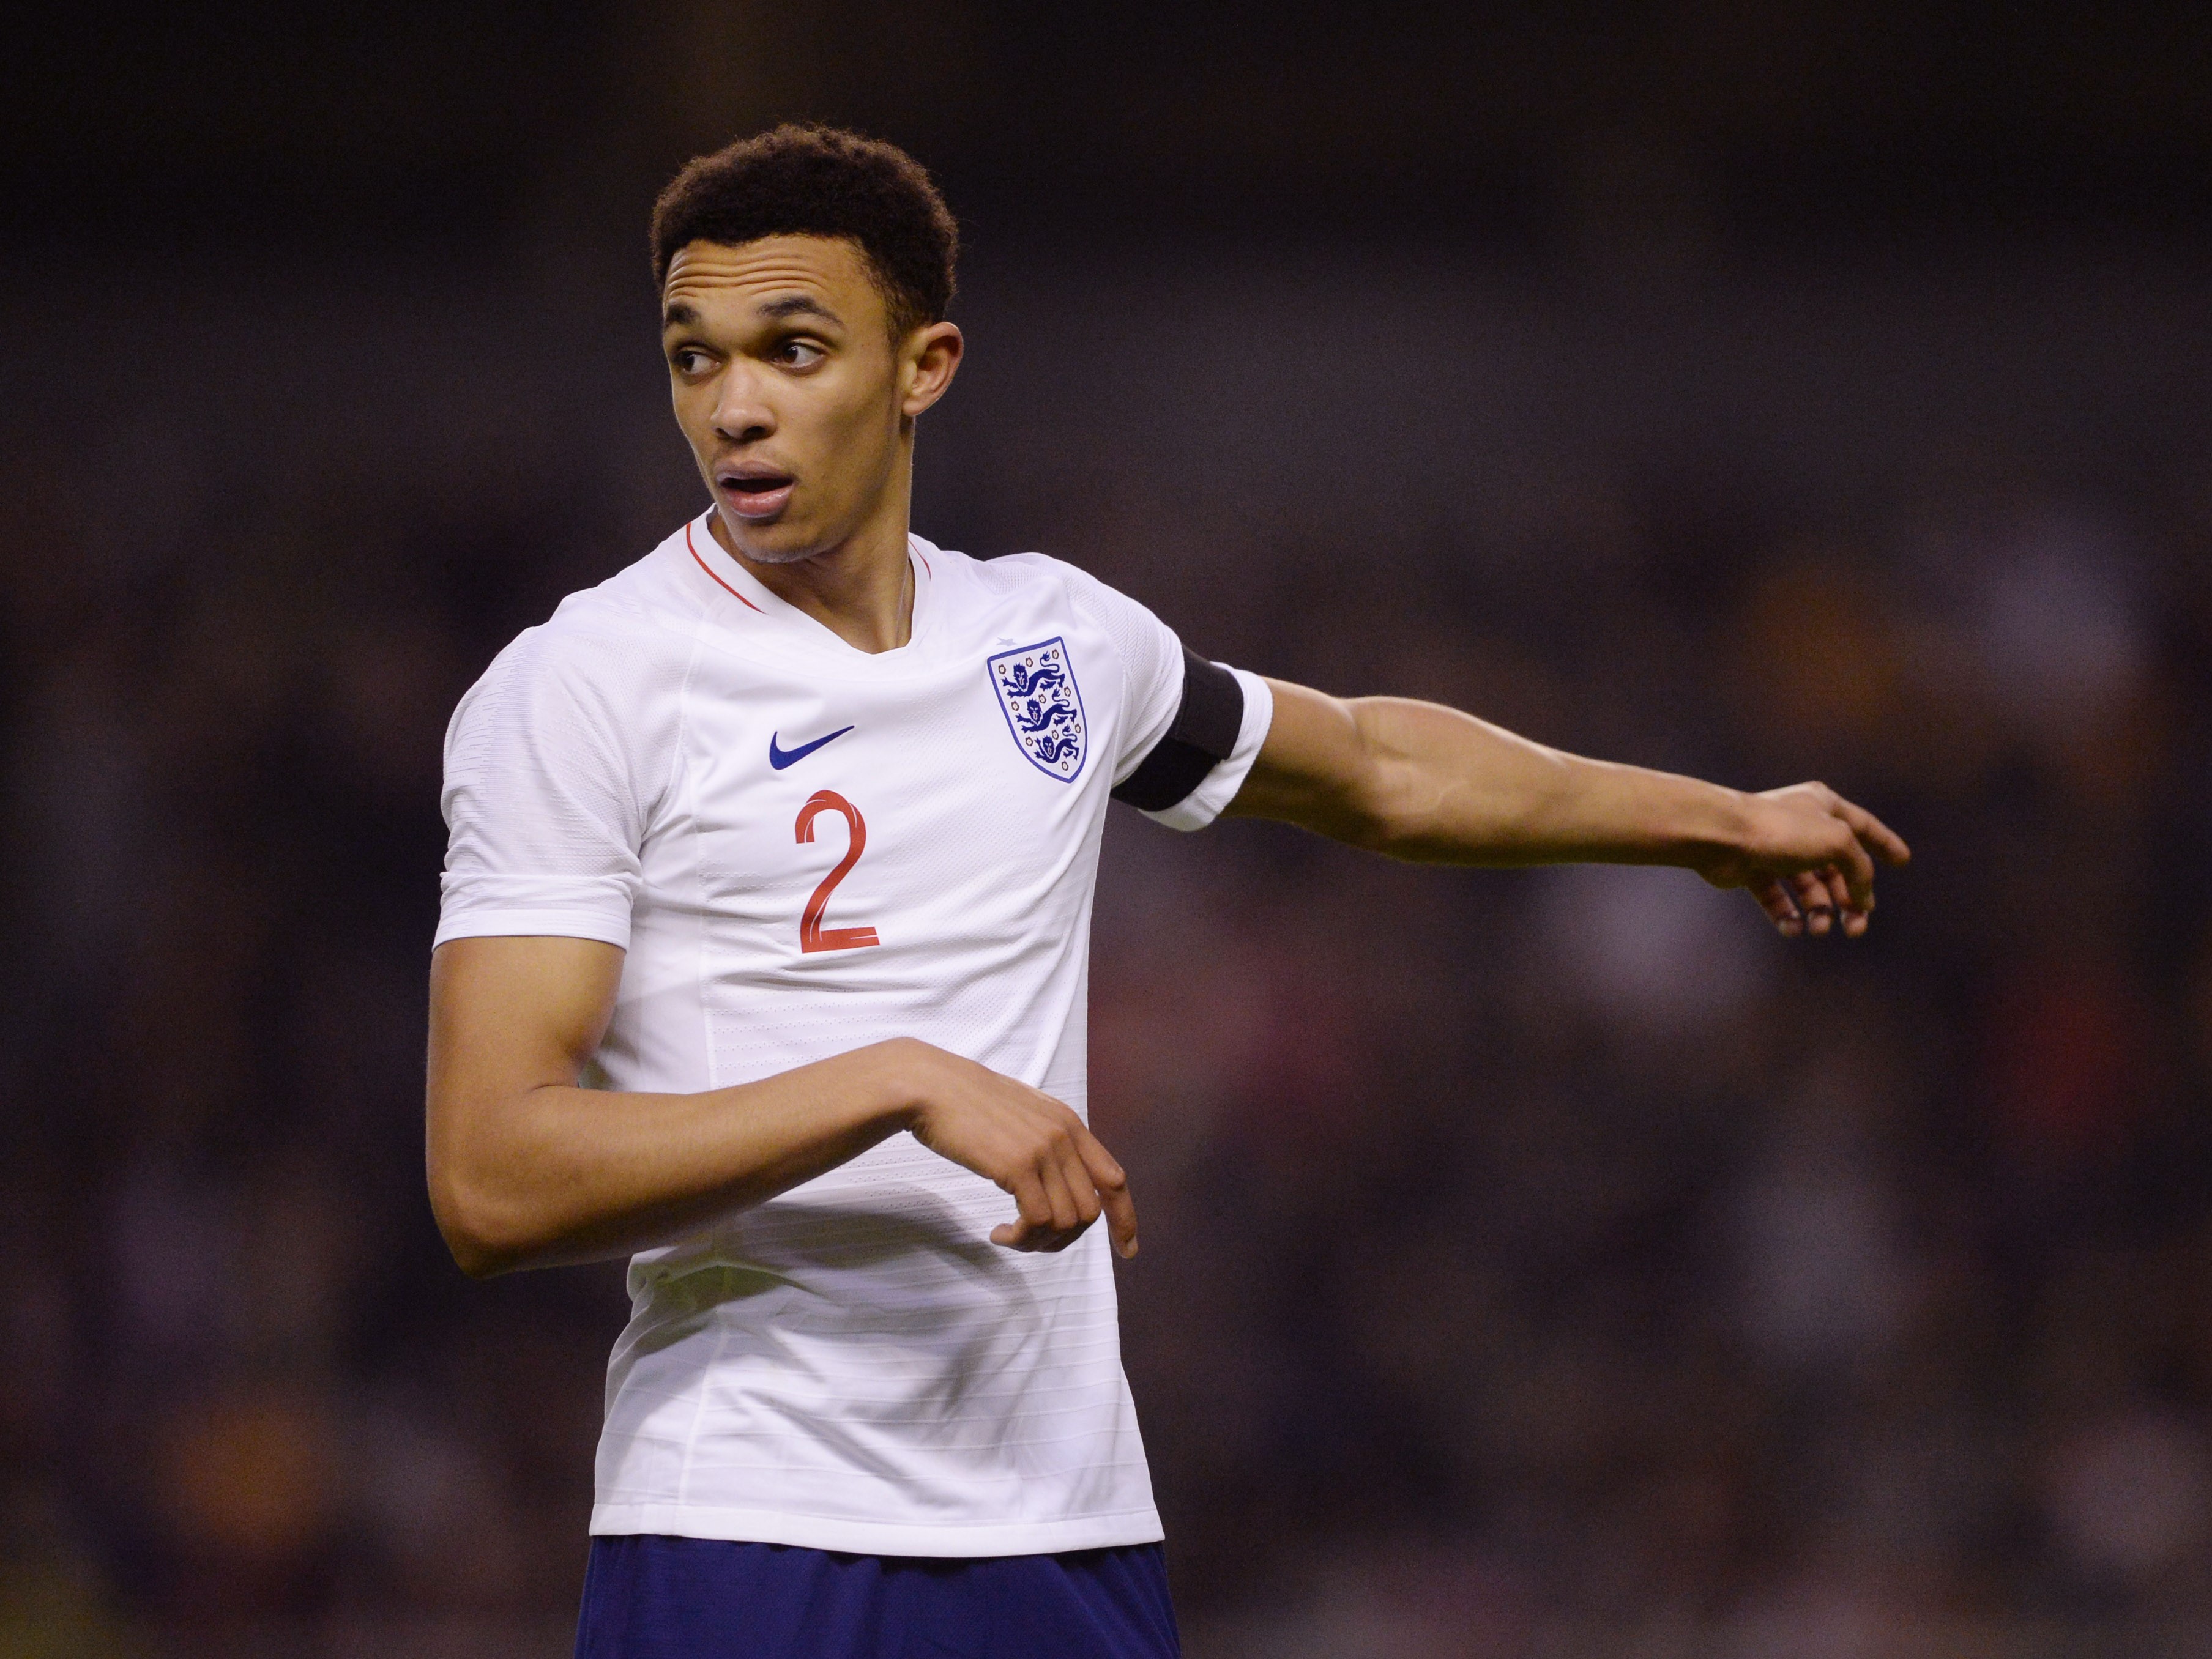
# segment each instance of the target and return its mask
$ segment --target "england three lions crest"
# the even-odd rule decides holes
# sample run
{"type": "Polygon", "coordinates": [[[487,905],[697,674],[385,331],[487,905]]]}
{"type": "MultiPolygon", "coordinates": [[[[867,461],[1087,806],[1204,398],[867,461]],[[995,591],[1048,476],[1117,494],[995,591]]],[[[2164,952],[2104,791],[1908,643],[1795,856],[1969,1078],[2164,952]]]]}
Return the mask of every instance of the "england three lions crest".
{"type": "Polygon", "coordinates": [[[1086,726],[1081,696],[1063,639],[1058,637],[994,655],[987,659],[992,684],[1013,737],[1030,762],[1049,777],[1072,782],[1082,770],[1086,748],[1086,726]]]}

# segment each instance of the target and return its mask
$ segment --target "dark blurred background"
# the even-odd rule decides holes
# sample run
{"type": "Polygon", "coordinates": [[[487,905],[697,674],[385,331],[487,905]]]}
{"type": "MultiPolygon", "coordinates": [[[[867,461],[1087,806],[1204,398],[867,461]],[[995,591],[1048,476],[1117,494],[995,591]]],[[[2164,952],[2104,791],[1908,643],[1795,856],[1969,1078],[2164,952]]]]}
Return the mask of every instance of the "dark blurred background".
{"type": "Polygon", "coordinates": [[[446,1259],[421,1190],[419,1079],[443,720],[498,646],[701,506],[659,366],[643,228],[652,192],[686,156],[788,115],[852,123],[914,149],[963,216],[968,367],[923,433],[916,528],[981,556],[1042,547],[1142,596],[1206,653],[1332,689],[1435,695],[1560,745],[1762,786],[1816,775],[1873,806],[1916,845],[1863,944],[1780,942],[1747,903],[1669,871],[1411,871],[1249,824],[1182,839],[1117,811],[1106,850],[1095,975],[1093,1110],[1145,1205],[1146,1253],[1123,1272],[1126,1341],[1192,1656],[2137,1654],[2212,1651],[2212,35],[2193,11],[1919,3],[1164,9],[656,3],[50,11],[0,50],[0,911],[14,946],[0,961],[0,1656],[563,1654],[580,1582],[602,1362],[625,1307],[614,1267],[471,1284],[446,1259]]]}

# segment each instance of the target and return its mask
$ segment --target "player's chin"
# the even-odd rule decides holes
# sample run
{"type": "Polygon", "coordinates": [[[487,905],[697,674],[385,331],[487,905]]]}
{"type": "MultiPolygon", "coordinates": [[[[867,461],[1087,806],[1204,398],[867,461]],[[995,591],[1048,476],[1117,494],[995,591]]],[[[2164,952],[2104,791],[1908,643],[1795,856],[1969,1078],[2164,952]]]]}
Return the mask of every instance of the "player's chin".
{"type": "Polygon", "coordinates": [[[733,545],[748,559],[758,563],[780,565],[800,562],[821,550],[817,538],[802,525],[792,523],[787,507],[769,518],[742,517],[725,509],[720,515],[733,545]]]}

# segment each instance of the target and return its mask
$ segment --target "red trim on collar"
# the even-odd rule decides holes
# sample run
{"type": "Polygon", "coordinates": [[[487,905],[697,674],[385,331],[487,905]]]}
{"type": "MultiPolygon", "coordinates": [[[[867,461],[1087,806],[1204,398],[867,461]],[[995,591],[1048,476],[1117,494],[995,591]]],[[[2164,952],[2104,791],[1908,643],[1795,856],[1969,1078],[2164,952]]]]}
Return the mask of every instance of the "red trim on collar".
{"type": "Polygon", "coordinates": [[[687,548],[701,569],[726,591],[758,614],[765,614],[761,609],[715,573],[699,554],[692,539],[691,530],[692,521],[687,521],[684,529],[687,548]]]}

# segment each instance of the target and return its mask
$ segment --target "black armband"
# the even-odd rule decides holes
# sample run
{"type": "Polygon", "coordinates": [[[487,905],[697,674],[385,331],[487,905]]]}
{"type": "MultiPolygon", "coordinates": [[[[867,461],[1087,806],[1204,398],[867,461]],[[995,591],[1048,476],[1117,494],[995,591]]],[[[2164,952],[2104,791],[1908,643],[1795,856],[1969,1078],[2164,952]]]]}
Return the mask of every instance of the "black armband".
{"type": "Polygon", "coordinates": [[[1233,673],[1184,649],[1184,681],[1181,707],[1166,733],[1133,772],[1111,791],[1112,797],[1148,812],[1164,810],[1188,798],[1217,765],[1231,755],[1243,727],[1244,690],[1233,673]]]}

